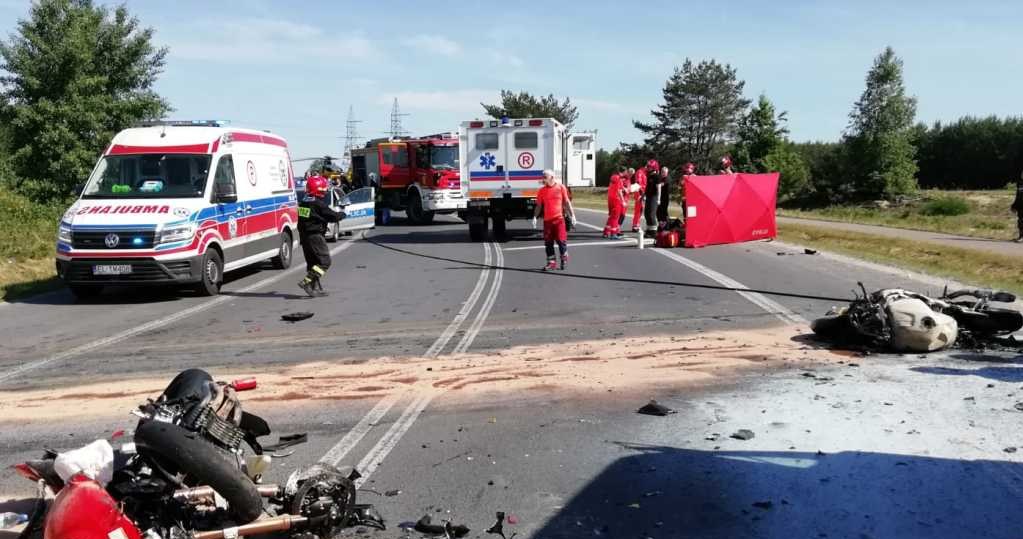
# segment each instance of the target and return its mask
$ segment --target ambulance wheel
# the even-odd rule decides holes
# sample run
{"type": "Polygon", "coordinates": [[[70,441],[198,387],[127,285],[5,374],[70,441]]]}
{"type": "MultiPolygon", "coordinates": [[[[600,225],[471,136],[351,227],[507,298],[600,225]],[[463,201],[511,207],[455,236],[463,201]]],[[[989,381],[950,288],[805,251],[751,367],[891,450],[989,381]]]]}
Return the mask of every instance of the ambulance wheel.
{"type": "Polygon", "coordinates": [[[200,266],[201,276],[201,280],[198,287],[199,294],[203,296],[211,296],[219,294],[220,288],[223,278],[223,265],[222,258],[216,250],[211,249],[206,251],[200,266]]]}
{"type": "Polygon", "coordinates": [[[95,298],[102,294],[103,289],[103,285],[68,285],[69,290],[76,300],[86,300],[95,298]]]}
{"type": "Polygon", "coordinates": [[[469,232],[471,241],[476,242],[481,242],[485,241],[487,232],[487,220],[482,220],[484,221],[476,223],[470,222],[469,225],[469,232]]]}
{"type": "Polygon", "coordinates": [[[423,208],[422,199],[417,192],[412,192],[409,198],[409,203],[406,210],[406,214],[411,224],[418,225],[427,225],[433,222],[435,214],[431,211],[427,211],[423,208]]]}
{"type": "Polygon", "coordinates": [[[495,238],[505,238],[507,231],[507,222],[504,216],[497,215],[493,217],[493,230],[495,238]]]}
{"type": "Polygon", "coordinates": [[[281,235],[281,242],[277,256],[272,258],[271,262],[274,269],[282,270],[290,267],[292,261],[293,247],[293,240],[290,232],[284,231],[281,235]]]}

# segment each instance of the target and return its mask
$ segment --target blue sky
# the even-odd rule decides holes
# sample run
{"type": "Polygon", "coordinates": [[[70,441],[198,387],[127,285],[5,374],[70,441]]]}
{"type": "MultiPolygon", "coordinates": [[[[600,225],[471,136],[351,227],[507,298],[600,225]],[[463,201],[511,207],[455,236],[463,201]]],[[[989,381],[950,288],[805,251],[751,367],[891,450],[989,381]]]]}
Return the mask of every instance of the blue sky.
{"type": "MultiPolygon", "coordinates": [[[[839,138],[873,57],[888,44],[905,60],[908,91],[919,98],[918,120],[953,120],[963,115],[1020,115],[1023,84],[1023,3],[1017,0],[941,1],[644,2],[598,1],[587,2],[379,1],[292,2],[263,0],[233,0],[229,2],[130,0],[127,6],[145,25],[156,28],[156,41],[171,48],[166,68],[156,89],[175,106],[174,119],[230,119],[234,125],[269,129],[288,137],[294,156],[340,154],[349,104],[354,107],[362,137],[384,136],[393,97],[399,98],[406,129],[416,135],[455,129],[459,122],[481,116],[480,100],[493,101],[501,88],[569,96],[580,106],[579,128],[596,129],[602,147],[640,139],[630,120],[645,119],[658,101],[664,81],[684,58],[715,59],[735,65],[751,99],[763,91],[788,115],[794,140],[839,138]]],[[[0,0],[0,34],[7,35],[28,11],[28,1],[0,0]]]]}

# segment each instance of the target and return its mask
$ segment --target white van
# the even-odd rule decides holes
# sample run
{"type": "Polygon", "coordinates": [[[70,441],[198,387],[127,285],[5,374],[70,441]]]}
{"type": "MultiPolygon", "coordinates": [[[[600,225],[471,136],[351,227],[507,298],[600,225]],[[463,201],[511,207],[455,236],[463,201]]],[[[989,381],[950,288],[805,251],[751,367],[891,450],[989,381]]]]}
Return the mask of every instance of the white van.
{"type": "Polygon", "coordinates": [[[201,295],[217,295],[225,272],[269,260],[280,270],[289,267],[297,240],[297,199],[287,143],[283,138],[262,131],[225,127],[216,122],[157,122],[138,128],[127,129],[117,134],[95,167],[77,201],[65,213],[59,227],[56,258],[57,274],[78,297],[98,294],[105,285],[196,285],[201,295]]]}

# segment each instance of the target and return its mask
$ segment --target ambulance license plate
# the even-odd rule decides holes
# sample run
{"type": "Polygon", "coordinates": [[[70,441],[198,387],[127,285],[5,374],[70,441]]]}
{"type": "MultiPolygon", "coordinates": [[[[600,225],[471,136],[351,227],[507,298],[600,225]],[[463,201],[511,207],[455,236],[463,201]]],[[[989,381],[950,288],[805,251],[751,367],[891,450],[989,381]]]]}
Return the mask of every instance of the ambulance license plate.
{"type": "Polygon", "coordinates": [[[93,275],[113,275],[132,274],[132,266],[128,263],[123,265],[93,265],[93,275]]]}

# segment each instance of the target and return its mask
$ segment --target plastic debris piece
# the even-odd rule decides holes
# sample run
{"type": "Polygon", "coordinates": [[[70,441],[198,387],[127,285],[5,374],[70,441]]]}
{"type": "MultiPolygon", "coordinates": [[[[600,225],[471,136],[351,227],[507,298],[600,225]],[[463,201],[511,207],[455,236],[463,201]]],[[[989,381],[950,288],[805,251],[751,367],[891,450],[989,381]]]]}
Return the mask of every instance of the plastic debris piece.
{"type": "Polygon", "coordinates": [[[652,399],[649,403],[637,410],[637,413],[656,416],[664,416],[676,413],[676,411],[658,403],[652,399]]]}
{"type": "Polygon", "coordinates": [[[313,317],[314,313],[310,312],[295,312],[293,313],[287,313],[281,316],[281,319],[288,322],[292,322],[292,323],[308,319],[313,317]]]}
{"type": "Polygon", "coordinates": [[[394,497],[399,495],[403,491],[396,489],[392,490],[385,491],[384,495],[388,497],[394,497]]]}
{"type": "Polygon", "coordinates": [[[810,255],[815,255],[819,252],[817,250],[808,248],[805,248],[804,251],[805,254],[810,255]]]}
{"type": "Polygon", "coordinates": [[[514,515],[508,515],[506,520],[508,524],[513,525],[515,525],[519,523],[519,519],[514,515]]]}
{"type": "Polygon", "coordinates": [[[438,536],[443,535],[447,537],[453,537],[458,538],[463,537],[469,533],[470,529],[464,525],[452,525],[449,521],[443,525],[433,524],[430,515],[425,515],[416,523],[414,530],[427,535],[438,536]]]}
{"type": "Polygon", "coordinates": [[[495,524],[486,530],[485,533],[498,535],[506,539],[504,533],[503,527],[505,520],[505,513],[500,511],[496,512],[496,520],[495,524]]]}

